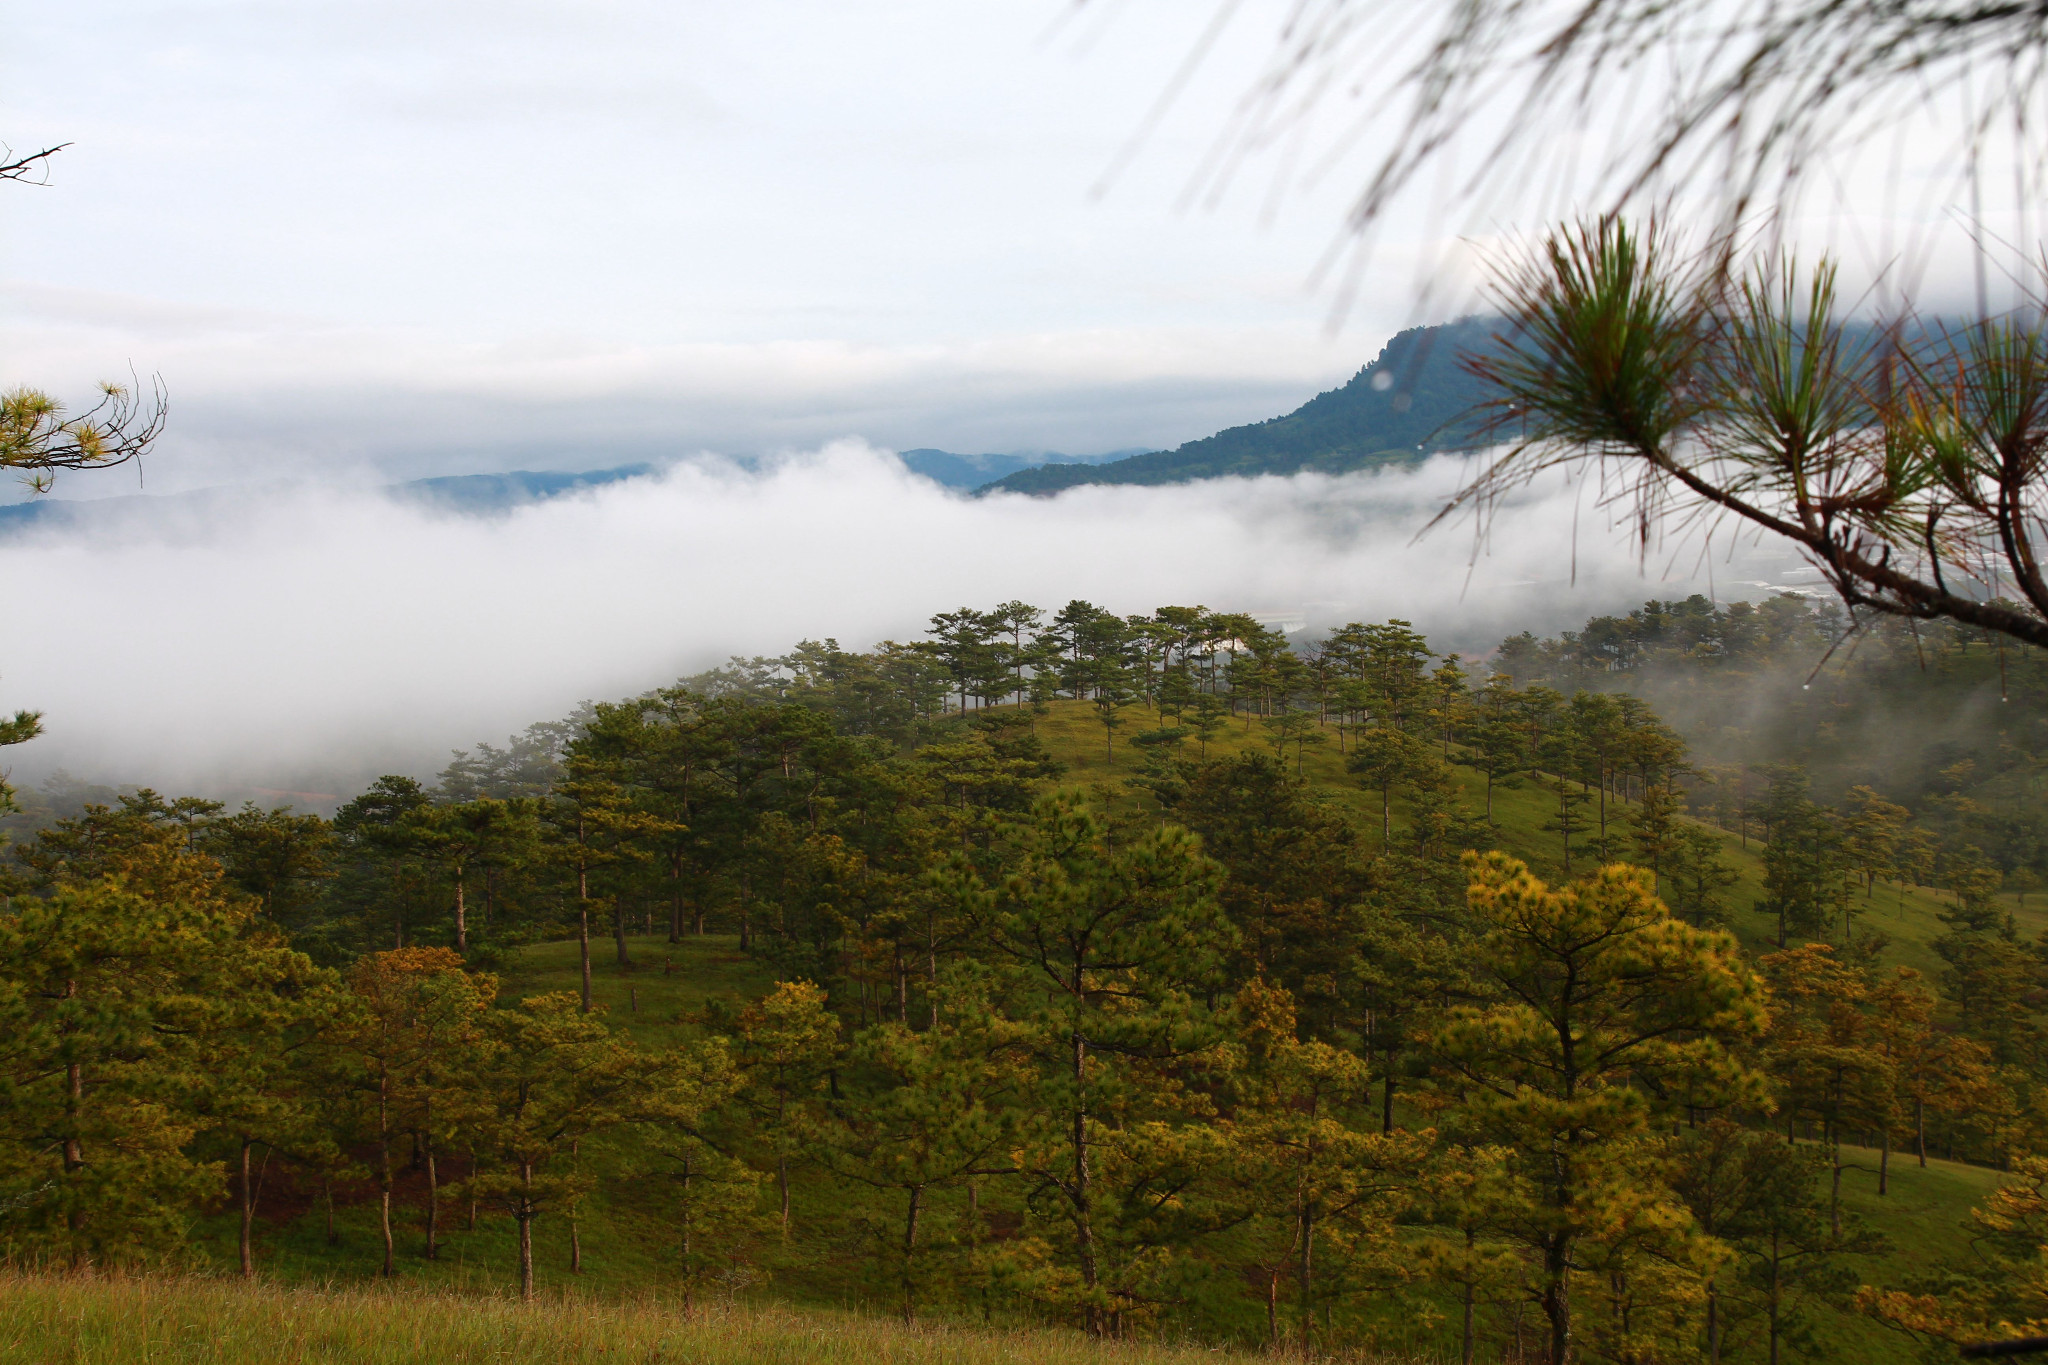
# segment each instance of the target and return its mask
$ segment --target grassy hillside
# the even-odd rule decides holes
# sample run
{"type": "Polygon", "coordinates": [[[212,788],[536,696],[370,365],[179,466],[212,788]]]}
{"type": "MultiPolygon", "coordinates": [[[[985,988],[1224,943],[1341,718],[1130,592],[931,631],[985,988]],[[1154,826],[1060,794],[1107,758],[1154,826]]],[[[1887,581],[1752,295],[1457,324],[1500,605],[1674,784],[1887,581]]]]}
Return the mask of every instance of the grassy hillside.
{"type": "Polygon", "coordinates": [[[144,1361],[175,1365],[484,1365],[577,1365],[581,1362],[688,1362],[692,1365],[769,1362],[797,1365],[1077,1364],[1108,1359],[1135,1365],[1167,1365],[1241,1358],[1208,1350],[1157,1345],[1105,1346],[1064,1331],[995,1331],[901,1325],[842,1312],[716,1307],[686,1318],[672,1305],[649,1299],[602,1302],[585,1297],[555,1297],[529,1306],[494,1297],[400,1288],[244,1286],[200,1279],[71,1281],[0,1277],[0,1365],[120,1365],[144,1361]]]}
{"type": "MultiPolygon", "coordinates": [[[[995,1337],[897,1336],[874,1324],[774,1314],[763,1307],[888,1315],[894,1298],[873,1239],[897,1216],[890,1201],[799,1168],[794,1179],[793,1215],[801,1235],[785,1240],[764,1216],[746,1266],[702,1296],[712,1305],[746,1309],[725,1321],[759,1342],[810,1342],[768,1351],[769,1359],[837,1359],[841,1350],[909,1360],[936,1341],[958,1342],[961,1359],[995,1337]]],[[[542,1292],[624,1306],[563,1306],[560,1326],[495,1303],[479,1310],[473,1336],[437,1337],[433,1358],[460,1359],[494,1341],[516,1352],[563,1354],[559,1342],[599,1321],[654,1350],[676,1326],[673,1318],[632,1304],[650,1297],[675,1302],[670,1192],[642,1139],[630,1133],[589,1159],[603,1184],[581,1210],[582,1270],[571,1273],[568,1220],[544,1216],[535,1230],[542,1292]]],[[[715,1001],[735,1006],[770,989],[772,974],[727,936],[709,935],[671,946],[658,936],[629,939],[633,964],[620,966],[608,938],[594,943],[595,993],[612,1022],[649,1047],[689,1038],[715,1001]]],[[[1894,1153],[1890,1194],[1876,1195],[1875,1153],[1857,1153],[1844,1185],[1847,1209],[1890,1239],[1891,1252],[1852,1265],[1854,1277],[1879,1283],[1940,1260],[1967,1261],[1966,1213],[1997,1181],[1995,1172],[1936,1160],[1923,1169],[1894,1153]]],[[[266,1279],[297,1284],[368,1281],[380,1257],[369,1187],[341,1191],[337,1242],[328,1243],[316,1191],[296,1186],[282,1163],[267,1176],[258,1248],[266,1279]]],[[[459,1205],[444,1212],[446,1242],[439,1262],[421,1258],[424,1177],[412,1173],[399,1186],[401,1278],[415,1290],[502,1294],[512,1285],[515,1256],[511,1224],[488,1216],[471,1230],[459,1205]]],[[[1135,713],[1108,754],[1091,707],[1063,702],[1038,721],[1039,733],[1070,768],[1064,782],[1132,807],[1152,798],[1124,787],[1141,759],[1125,737],[1144,723],[1135,713]]],[[[164,1323],[220,1311],[220,1290],[142,1285],[89,1312],[104,1315],[110,1340],[179,1339],[164,1323]]],[[[1246,1286],[1220,1274],[1195,1287],[1191,1330],[1208,1340],[1254,1343],[1264,1323],[1246,1286]]],[[[1549,873],[1560,871],[1542,793],[1512,784],[1495,792],[1500,843],[1549,873]]],[[[1447,1318],[1418,1312],[1414,1297],[1361,1303],[1357,1323],[1393,1353],[1442,1351],[1449,1343],[1447,1318]]],[[[1885,888],[1870,921],[1892,935],[1894,960],[1928,967],[1938,901],[1932,892],[1885,888]]],[[[518,951],[500,969],[506,997],[576,988],[578,955],[571,941],[518,951]]],[[[1377,797],[1358,788],[1333,744],[1309,751],[1301,770],[1331,801],[1377,832],[1377,797]]],[[[1849,1313],[1822,1307],[1827,1334],[1852,1359],[1904,1362],[1913,1358],[1908,1343],[1849,1313]]],[[[413,1332],[452,1331],[430,1296],[391,1299],[399,1326],[345,1354],[296,1358],[374,1360],[413,1332]]],[[[326,1303],[271,1292],[260,1308],[293,1343],[317,1340],[326,1303]]],[[[1006,1323],[1002,1297],[984,1298],[965,1276],[940,1291],[953,1305],[933,1310],[940,1320],[1006,1323]]],[[[193,1243],[198,1265],[224,1270],[234,1263],[234,1221],[224,1213],[204,1220],[193,1243]]],[[[0,1316],[36,1323],[57,1312],[56,1288],[16,1283],[0,1316]]],[[[1759,864],[1731,835],[1728,849],[1746,878],[1730,902],[1745,907],[1758,891],[1759,864]]],[[[1211,744],[1212,755],[1265,744],[1263,729],[1239,720],[1211,744]]],[[[949,1190],[935,1196],[934,1227],[961,1215],[965,1195],[949,1190]]],[[[1753,946],[1767,947],[1762,916],[1738,910],[1738,929],[1753,946]]],[[[982,1207],[1014,1221],[1013,1192],[990,1188],[982,1207]]],[[[1476,809],[1484,782],[1459,770],[1476,809]]],[[[254,1357],[222,1354],[150,1358],[228,1360],[254,1357]]],[[[364,1291],[346,1303],[382,1302],[364,1291]]]]}

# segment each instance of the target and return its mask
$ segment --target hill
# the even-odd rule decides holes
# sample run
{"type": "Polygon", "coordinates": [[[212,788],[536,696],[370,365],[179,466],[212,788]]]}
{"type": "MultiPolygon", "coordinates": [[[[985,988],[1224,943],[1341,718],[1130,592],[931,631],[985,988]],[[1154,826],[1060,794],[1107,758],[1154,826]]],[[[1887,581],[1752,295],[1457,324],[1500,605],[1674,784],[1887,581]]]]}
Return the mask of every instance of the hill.
{"type": "Polygon", "coordinates": [[[911,471],[947,487],[971,489],[1025,470],[1040,467],[1090,466],[1123,459],[1143,452],[1142,448],[1121,450],[1099,455],[1076,456],[1050,452],[1034,454],[960,454],[932,448],[917,448],[900,451],[897,455],[911,471]]]}
{"type": "Polygon", "coordinates": [[[1470,318],[1451,323],[1410,329],[1392,337],[1375,359],[1343,386],[1318,395],[1289,414],[1192,441],[1177,448],[1094,465],[1049,464],[1007,475],[982,488],[1043,496],[1084,484],[1169,484],[1229,476],[1283,475],[1306,471],[1334,473],[1414,461],[1433,451],[1466,448],[1476,434],[1467,416],[1486,396],[1480,384],[1459,365],[1459,354],[1488,344],[1498,323],[1496,319],[1470,318]]]}
{"type": "MultiPolygon", "coordinates": [[[[381,491],[395,500],[457,515],[485,516],[659,472],[660,466],[644,462],[593,470],[527,470],[429,477],[385,485],[381,491]]],[[[165,511],[202,518],[266,488],[213,487],[174,494],[138,494],[92,499],[33,498],[0,506],[0,538],[31,530],[105,525],[165,511]]],[[[901,451],[898,456],[912,472],[944,487],[968,490],[1021,471],[1037,468],[1085,468],[1138,454],[1133,448],[1084,457],[1051,452],[1024,454],[959,454],[929,447],[901,451]]],[[[752,469],[756,462],[742,458],[735,462],[752,469]]]]}
{"type": "Polygon", "coordinates": [[[657,467],[645,462],[611,468],[587,471],[515,471],[493,474],[447,476],[419,479],[387,487],[387,493],[396,498],[428,504],[442,510],[472,514],[499,511],[653,473],[657,467]]]}
{"type": "MultiPolygon", "coordinates": [[[[581,471],[512,471],[500,473],[433,477],[386,485],[382,491],[395,500],[460,515],[488,515],[528,504],[655,473],[656,465],[637,463],[604,469],[581,471]]],[[[200,519],[217,514],[247,499],[285,488],[290,485],[259,485],[206,488],[173,494],[137,494],[94,499],[35,498],[0,506],[0,537],[41,529],[95,526],[101,528],[164,513],[200,519]]]]}

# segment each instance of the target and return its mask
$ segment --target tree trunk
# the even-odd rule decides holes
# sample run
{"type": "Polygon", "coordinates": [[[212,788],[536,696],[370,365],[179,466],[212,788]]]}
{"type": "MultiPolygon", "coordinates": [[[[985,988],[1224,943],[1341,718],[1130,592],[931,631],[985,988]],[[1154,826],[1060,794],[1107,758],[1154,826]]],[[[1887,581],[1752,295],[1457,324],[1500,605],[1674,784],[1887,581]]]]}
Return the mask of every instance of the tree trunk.
{"type": "Polygon", "coordinates": [[[531,1302],[534,1297],[533,1257],[531,1227],[535,1212],[530,1196],[531,1180],[531,1163],[521,1163],[521,1195],[517,1210],[520,1293],[522,1301],[531,1302]]]}
{"type": "Polygon", "coordinates": [[[1771,1236],[1770,1274],[1767,1301],[1768,1337],[1768,1365],[1779,1365],[1781,1286],[1781,1263],[1779,1255],[1779,1235],[1774,1230],[1771,1236]]]}
{"type": "Polygon", "coordinates": [[[1888,1123],[1881,1130],[1881,1148],[1878,1193],[1882,1196],[1888,1194],[1888,1166],[1891,1147],[1888,1123]]]}
{"type": "Polygon", "coordinates": [[[628,946],[628,936],[623,899],[614,898],[614,933],[618,966],[622,968],[630,967],[632,963],[628,946]]]}
{"type": "Polygon", "coordinates": [[[916,1240],[923,1189],[922,1185],[909,1188],[903,1247],[903,1320],[907,1326],[914,1320],[914,1296],[915,1282],[914,1269],[916,1240]]]}
{"type": "Polygon", "coordinates": [[[1461,1365],[1474,1365],[1476,1343],[1475,1332],[1476,1285],[1474,1281],[1474,1252],[1476,1244],[1476,1231],[1468,1227],[1466,1235],[1467,1265],[1463,1296],[1460,1359],[1461,1365]]]}
{"type": "Polygon", "coordinates": [[[1604,862],[1609,856],[1607,848],[1607,826],[1608,816],[1607,807],[1609,780],[1608,774],[1603,766],[1600,774],[1598,812],[1599,845],[1601,858],[1604,862]]]}
{"type": "Polygon", "coordinates": [[[592,982],[587,899],[579,899],[578,937],[581,981],[581,1010],[587,1013],[592,1010],[592,982]]]}
{"type": "Polygon", "coordinates": [[[253,1142],[245,1136],[240,1140],[239,1159],[239,1237],[238,1241],[239,1271],[242,1279],[252,1278],[254,1273],[252,1241],[254,1204],[251,1176],[250,1154],[253,1142]]]}
{"type": "MultiPolygon", "coordinates": [[[[82,1064],[73,1060],[66,1065],[65,1137],[63,1143],[63,1167],[68,1176],[74,1174],[86,1166],[78,1133],[83,1123],[83,1095],[82,1064]]],[[[80,1245],[76,1236],[82,1227],[80,1210],[74,1205],[66,1217],[67,1226],[73,1235],[72,1260],[74,1268],[82,1268],[80,1245]]],[[[65,999],[75,998],[77,991],[76,981],[67,981],[63,993],[65,999]]]]}
{"type": "Polygon", "coordinates": [[[1568,1240],[1560,1235],[1547,1238],[1544,1259],[1545,1282],[1542,1297],[1542,1306],[1550,1331],[1548,1365],[1569,1365],[1571,1344],[1571,1307],[1569,1295],[1569,1272],[1570,1246],[1568,1240]]]}
{"type": "Polygon", "coordinates": [[[1298,1228],[1297,1289],[1300,1313],[1299,1346],[1304,1360],[1309,1357],[1314,1319],[1313,1288],[1313,1251],[1314,1229],[1313,1206],[1304,1199],[1298,1206],[1298,1228]]]}
{"type": "Polygon", "coordinates": [[[1839,1238],[1841,1230],[1840,1209],[1840,1191],[1843,1167],[1839,1132],[1829,1134],[1829,1142],[1831,1158],[1830,1223],[1833,1234],[1839,1238]]]}
{"type": "Polygon", "coordinates": [[[928,1019],[928,1030],[936,1031],[939,1024],[935,927],[932,912],[928,907],[927,915],[928,1019]]]}
{"type": "Polygon", "coordinates": [[[674,944],[681,942],[684,919],[684,899],[682,887],[682,867],[680,857],[671,857],[671,884],[672,888],[670,926],[668,942],[674,944]]]}
{"type": "Polygon", "coordinates": [[[380,1207],[380,1225],[384,1254],[381,1274],[385,1279],[394,1276],[394,1247],[391,1216],[393,1178],[392,1174],[388,1119],[388,1080],[380,1075],[378,1096],[380,1207]]]}
{"type": "Polygon", "coordinates": [[[438,1188],[437,1159],[428,1136],[424,1157],[428,1188],[428,1199],[426,1215],[426,1243],[425,1258],[430,1261],[438,1259],[438,1188]]]}
{"type": "Polygon", "coordinates": [[[1088,1292],[1086,1323],[1089,1335],[1100,1336],[1103,1330],[1102,1314],[1094,1299],[1098,1278],[1093,1232],[1087,1129],[1087,1108],[1085,1082],[1086,1042],[1078,1030],[1071,1038],[1076,1098],[1072,1124],[1073,1187],[1071,1196],[1078,1251],[1084,1287],[1088,1292]]]}
{"type": "Polygon", "coordinates": [[[463,872],[458,869],[455,878],[455,899],[454,910],[457,953],[466,955],[467,947],[465,889],[463,872]]]}
{"type": "Polygon", "coordinates": [[[1915,1134],[1918,1165],[1924,1169],[1927,1164],[1927,1152],[1925,1126],[1925,1109],[1924,1098],[1915,1097],[1915,1134]]]}

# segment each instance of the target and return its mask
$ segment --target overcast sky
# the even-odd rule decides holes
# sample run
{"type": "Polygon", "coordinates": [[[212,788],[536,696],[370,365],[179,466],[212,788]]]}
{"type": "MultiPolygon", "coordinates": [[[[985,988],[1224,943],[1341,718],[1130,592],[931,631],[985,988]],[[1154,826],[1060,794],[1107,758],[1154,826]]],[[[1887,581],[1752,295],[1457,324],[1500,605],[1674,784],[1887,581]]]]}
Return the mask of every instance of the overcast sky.
{"type": "MultiPolygon", "coordinates": [[[[144,503],[86,527],[0,542],[6,582],[36,584],[38,610],[9,613],[0,634],[6,704],[44,707],[52,732],[8,756],[21,770],[217,790],[359,780],[373,762],[431,774],[450,748],[743,651],[778,650],[804,635],[914,637],[932,611],[1021,597],[1051,605],[1077,593],[1131,612],[1171,602],[1418,620],[1455,648],[1481,648],[1509,628],[1553,629],[1652,595],[1771,591],[1786,566],[1706,560],[1682,546],[1637,560],[1583,487],[1555,487],[1517,510],[1476,566],[1460,531],[1411,538],[1456,482],[1455,462],[1408,473],[1071,492],[1055,501],[962,501],[907,477],[887,449],[1099,451],[1163,446],[1282,412],[1356,371],[1396,328],[1423,320],[1415,289],[1442,240],[1404,218],[1382,239],[1343,328],[1329,329],[1334,289],[1314,272],[1335,243],[1355,165],[1272,192],[1277,168],[1314,169],[1317,155],[1250,165],[1218,206],[1186,208],[1187,189],[1261,65],[1290,0],[1243,0],[1232,28],[1137,155],[1096,193],[1217,10],[1197,0],[773,0],[347,0],[0,0],[0,133],[19,153],[66,140],[48,188],[0,187],[0,379],[83,398],[98,378],[160,372],[172,396],[171,426],[145,469],[152,493],[226,483],[263,485],[219,499],[144,503]],[[432,473],[597,466],[699,453],[798,453],[751,476],[714,461],[489,521],[454,524],[348,486],[432,473]]],[[[62,498],[134,492],[127,470],[62,480],[62,498]]]]}
{"type": "Polygon", "coordinates": [[[1,128],[18,151],[68,139],[47,190],[12,187],[1,202],[6,378],[76,395],[101,376],[161,370],[177,404],[173,430],[149,473],[157,488],[374,461],[392,473],[591,463],[702,448],[745,453],[855,434],[888,446],[1089,451],[1170,444],[1283,410],[1362,365],[1412,308],[1396,251],[1344,331],[1329,334],[1330,294],[1309,281],[1336,228],[1344,185],[1272,199],[1256,176],[1217,209],[1183,206],[1191,176],[1268,49],[1272,5],[1248,10],[1138,157],[1094,194],[1207,21],[1206,6],[1141,0],[1071,11],[1066,0],[697,3],[690,0],[183,0],[73,0],[8,6],[1,128]]]}

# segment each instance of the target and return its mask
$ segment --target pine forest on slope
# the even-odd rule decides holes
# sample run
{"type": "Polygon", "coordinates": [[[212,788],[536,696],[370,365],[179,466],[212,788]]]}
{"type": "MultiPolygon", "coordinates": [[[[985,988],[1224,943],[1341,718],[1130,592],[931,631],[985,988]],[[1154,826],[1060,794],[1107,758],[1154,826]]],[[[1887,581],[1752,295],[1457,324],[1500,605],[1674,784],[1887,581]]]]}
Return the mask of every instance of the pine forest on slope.
{"type": "Polygon", "coordinates": [[[748,1299],[1312,1352],[1519,1356],[1546,1335],[1565,1358],[1643,1360],[1677,1340],[1733,1365],[1807,1347],[1903,1365],[1925,1339],[2041,1314],[2037,1222],[2048,1214],[2048,974],[2039,763],[2048,697],[2042,661],[1955,626],[1884,625],[1815,672],[1841,615],[1785,596],[1759,603],[1659,602],[1551,639],[1511,636],[1481,673],[1396,619],[1297,643],[1247,617],[1184,606],[1126,618],[1083,602],[941,613],[925,639],[856,653],[811,640],[458,753],[435,785],[387,775],[332,819],[139,791],[63,813],[24,795],[0,889],[0,1250],[15,1266],[211,1264],[303,1282],[362,1276],[537,1291],[656,1292],[682,1304],[748,1299]],[[1542,989],[1545,1017],[1590,1021],[1604,1039],[1584,1091],[1540,1090],[1551,1045],[1515,1001],[1542,989]],[[1569,1259],[1604,1274],[1567,1277],[1544,1238],[1562,1206],[1569,1259]],[[1667,721],[1644,697],[1697,696],[1667,721]]]}

